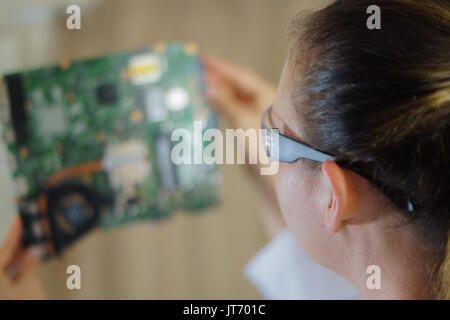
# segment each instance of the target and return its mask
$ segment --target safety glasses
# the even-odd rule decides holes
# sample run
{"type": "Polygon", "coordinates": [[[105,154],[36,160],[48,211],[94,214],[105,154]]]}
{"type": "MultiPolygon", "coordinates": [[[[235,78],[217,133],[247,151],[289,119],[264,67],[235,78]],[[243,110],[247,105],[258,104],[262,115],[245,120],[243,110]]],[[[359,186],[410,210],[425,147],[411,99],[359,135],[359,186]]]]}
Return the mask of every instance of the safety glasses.
{"type": "Polygon", "coordinates": [[[292,163],[300,159],[307,159],[315,161],[322,162],[329,160],[334,160],[334,157],[312,148],[300,142],[281,134],[277,128],[273,128],[270,118],[270,114],[272,107],[271,105],[263,112],[261,122],[261,128],[266,130],[262,130],[265,134],[265,139],[262,139],[265,150],[267,155],[270,160],[283,162],[292,163]]]}
{"type": "MultiPolygon", "coordinates": [[[[329,160],[334,161],[334,157],[310,147],[300,142],[290,138],[280,133],[278,129],[273,127],[270,118],[270,113],[273,106],[269,106],[262,114],[261,124],[262,132],[265,133],[265,138],[262,139],[267,156],[272,161],[277,161],[289,163],[292,163],[300,159],[307,159],[315,161],[322,162],[329,160]]],[[[406,206],[400,206],[411,212],[415,210],[414,206],[409,197],[406,201],[406,206]]],[[[369,179],[376,185],[375,181],[369,179]]]]}

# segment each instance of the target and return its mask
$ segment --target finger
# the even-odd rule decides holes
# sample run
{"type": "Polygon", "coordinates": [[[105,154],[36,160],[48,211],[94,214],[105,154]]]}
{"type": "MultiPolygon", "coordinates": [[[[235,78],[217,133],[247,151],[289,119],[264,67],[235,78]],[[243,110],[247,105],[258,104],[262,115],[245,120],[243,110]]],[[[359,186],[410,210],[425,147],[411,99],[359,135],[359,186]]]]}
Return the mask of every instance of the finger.
{"type": "Polygon", "coordinates": [[[209,103],[214,107],[223,108],[225,112],[239,111],[244,106],[242,105],[249,102],[244,98],[237,92],[229,84],[225,82],[219,77],[213,74],[209,74],[205,76],[206,82],[206,97],[209,103]]]}
{"type": "Polygon", "coordinates": [[[19,282],[40,281],[41,275],[41,256],[40,251],[36,248],[29,248],[25,253],[22,259],[19,271],[15,281],[19,282]]]}
{"type": "Polygon", "coordinates": [[[36,248],[31,248],[25,252],[21,266],[21,270],[17,277],[13,280],[12,285],[20,295],[20,299],[45,299],[45,293],[43,289],[41,278],[41,264],[40,251],[36,248]]]}
{"type": "Polygon", "coordinates": [[[12,288],[11,282],[9,278],[3,274],[0,273],[0,300],[6,300],[14,298],[14,291],[12,288]]]}
{"type": "Polygon", "coordinates": [[[209,87],[208,92],[208,103],[216,109],[220,113],[226,117],[233,122],[242,115],[245,110],[245,106],[243,106],[239,99],[237,99],[234,93],[230,88],[226,86],[221,86],[220,85],[213,87],[209,87]]]}
{"type": "Polygon", "coordinates": [[[234,86],[227,81],[222,77],[216,73],[207,71],[205,74],[206,91],[206,95],[209,99],[212,95],[214,98],[217,94],[219,90],[217,89],[224,89],[228,91],[233,91],[236,96],[238,94],[237,93],[234,86]]]}
{"type": "Polygon", "coordinates": [[[207,98],[208,104],[221,113],[225,113],[226,114],[232,112],[233,112],[234,107],[233,106],[235,102],[231,100],[231,97],[227,94],[224,92],[227,91],[223,88],[215,86],[216,87],[209,87],[207,90],[207,98]]]}
{"type": "Polygon", "coordinates": [[[207,56],[203,58],[203,62],[207,72],[213,74],[221,78],[236,87],[236,89],[243,91],[244,94],[253,95],[254,91],[259,89],[261,85],[260,79],[251,72],[240,67],[235,66],[220,59],[215,57],[207,56]]]}
{"type": "Polygon", "coordinates": [[[0,246],[0,270],[3,271],[12,261],[17,252],[21,245],[22,224],[19,216],[17,214],[13,218],[8,231],[6,235],[4,240],[0,246]]]}
{"type": "Polygon", "coordinates": [[[215,76],[219,78],[223,81],[228,82],[240,90],[250,91],[253,90],[254,86],[252,86],[251,76],[249,76],[249,72],[222,60],[221,59],[208,56],[203,59],[205,67],[206,72],[215,76]]]}
{"type": "Polygon", "coordinates": [[[24,260],[27,254],[27,251],[21,251],[17,250],[13,257],[10,260],[8,264],[4,269],[4,275],[8,277],[9,279],[13,281],[17,277],[20,272],[24,262],[24,260]]]}
{"type": "MultiPolygon", "coordinates": [[[[10,287],[11,283],[11,281],[8,277],[8,276],[2,273],[0,273],[0,292],[5,290],[10,287]]],[[[0,299],[1,301],[1,297],[0,299]]]]}
{"type": "Polygon", "coordinates": [[[206,73],[205,76],[206,89],[211,88],[209,87],[223,86],[227,84],[223,82],[222,79],[215,74],[213,73],[206,73]]]}

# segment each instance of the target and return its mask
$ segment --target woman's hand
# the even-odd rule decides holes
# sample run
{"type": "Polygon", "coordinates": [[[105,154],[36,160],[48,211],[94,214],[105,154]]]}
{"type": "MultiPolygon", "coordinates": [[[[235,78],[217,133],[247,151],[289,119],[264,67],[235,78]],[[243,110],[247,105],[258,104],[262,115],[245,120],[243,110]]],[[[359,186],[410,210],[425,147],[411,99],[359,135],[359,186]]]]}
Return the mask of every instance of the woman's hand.
{"type": "Polygon", "coordinates": [[[207,97],[210,104],[218,109],[231,123],[236,128],[241,128],[245,130],[250,128],[259,129],[260,125],[261,114],[267,107],[273,103],[276,91],[276,87],[262,79],[253,73],[240,67],[232,65],[217,58],[208,57],[204,57],[203,62],[205,69],[205,75],[207,87],[207,97]]]}
{"type": "MultiPolygon", "coordinates": [[[[216,58],[208,57],[204,57],[203,62],[205,69],[205,75],[207,87],[207,94],[208,102],[230,121],[232,126],[237,129],[240,128],[246,130],[251,128],[255,129],[259,129],[261,125],[261,116],[263,112],[268,106],[272,104],[276,93],[276,87],[262,79],[253,73],[240,67],[232,65],[216,58]]],[[[262,206],[261,215],[262,220],[268,234],[272,238],[283,228],[285,224],[278,206],[274,188],[273,176],[261,176],[258,166],[246,166],[258,189],[263,198],[269,200],[269,206],[265,205],[262,206]]],[[[248,153],[248,148],[244,151],[248,153]]]]}
{"type": "Polygon", "coordinates": [[[22,225],[21,220],[17,214],[13,219],[6,237],[0,245],[0,299],[44,299],[45,295],[41,281],[40,266],[41,262],[40,257],[36,250],[30,249],[23,251],[21,244],[22,225]]]}

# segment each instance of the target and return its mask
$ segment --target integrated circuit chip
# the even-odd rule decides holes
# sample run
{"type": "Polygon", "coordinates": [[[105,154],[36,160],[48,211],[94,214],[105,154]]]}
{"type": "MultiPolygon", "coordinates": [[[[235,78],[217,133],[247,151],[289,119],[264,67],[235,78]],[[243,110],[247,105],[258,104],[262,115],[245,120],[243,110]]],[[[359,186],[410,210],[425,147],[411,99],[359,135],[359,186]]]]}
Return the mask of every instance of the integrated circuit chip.
{"type": "Polygon", "coordinates": [[[106,104],[116,102],[117,98],[117,92],[116,88],[114,84],[101,84],[97,89],[97,93],[98,103],[102,104],[106,104]]]}

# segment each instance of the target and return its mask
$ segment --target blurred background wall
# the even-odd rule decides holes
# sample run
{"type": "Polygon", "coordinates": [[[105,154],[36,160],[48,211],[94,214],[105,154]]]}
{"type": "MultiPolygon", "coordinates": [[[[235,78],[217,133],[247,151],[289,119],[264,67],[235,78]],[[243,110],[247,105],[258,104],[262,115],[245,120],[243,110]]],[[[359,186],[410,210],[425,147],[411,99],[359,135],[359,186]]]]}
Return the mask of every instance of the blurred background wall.
{"type": "MultiPolygon", "coordinates": [[[[44,65],[67,59],[76,59],[142,48],[160,41],[196,41],[204,54],[212,54],[254,70],[273,83],[277,82],[286,53],[285,33],[293,14],[302,9],[316,9],[328,4],[328,0],[124,0],[1,0],[0,5],[0,72],[44,65]],[[81,7],[81,30],[67,30],[65,9],[72,3],[81,7]]],[[[68,250],[63,256],[48,263],[43,268],[44,282],[49,298],[68,299],[225,299],[260,299],[259,293],[244,277],[242,270],[250,258],[269,240],[259,216],[260,209],[269,206],[256,192],[245,171],[237,166],[222,166],[224,181],[220,189],[221,205],[196,216],[177,213],[171,220],[156,224],[141,223],[128,225],[113,231],[95,231],[68,250]],[[82,290],[66,290],[66,267],[74,263],[81,267],[82,290]]],[[[0,215],[0,235],[4,230],[7,222],[15,210],[7,168],[2,160],[0,174],[0,201],[2,208],[0,215]]]]}

